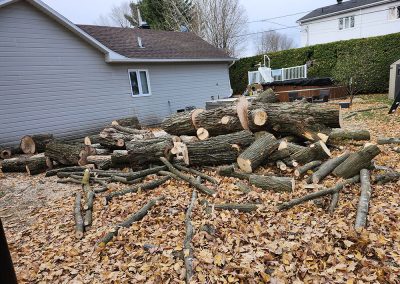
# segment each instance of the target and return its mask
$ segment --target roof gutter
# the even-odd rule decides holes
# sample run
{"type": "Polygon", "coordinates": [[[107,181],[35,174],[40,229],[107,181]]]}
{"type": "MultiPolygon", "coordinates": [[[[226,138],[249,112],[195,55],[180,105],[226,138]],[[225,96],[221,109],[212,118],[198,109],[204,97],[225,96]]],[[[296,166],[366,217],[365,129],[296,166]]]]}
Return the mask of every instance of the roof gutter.
{"type": "Polygon", "coordinates": [[[172,59],[142,58],[130,58],[119,55],[115,57],[112,55],[108,54],[106,57],[106,62],[109,63],[175,63],[180,63],[203,62],[235,62],[237,58],[181,58],[172,59]]]}

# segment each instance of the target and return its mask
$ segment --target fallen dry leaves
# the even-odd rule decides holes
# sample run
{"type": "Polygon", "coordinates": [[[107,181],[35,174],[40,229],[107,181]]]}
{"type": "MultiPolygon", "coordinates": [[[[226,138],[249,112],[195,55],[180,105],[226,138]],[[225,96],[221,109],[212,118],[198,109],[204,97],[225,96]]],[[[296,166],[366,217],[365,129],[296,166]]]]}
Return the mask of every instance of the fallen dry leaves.
{"type": "MultiPolygon", "coordinates": [[[[329,198],[305,203],[283,212],[276,212],[276,204],[304,195],[307,191],[300,182],[297,186],[295,192],[279,194],[254,188],[252,192],[246,195],[242,193],[234,186],[236,179],[218,177],[215,172],[204,171],[221,181],[216,198],[200,195],[193,211],[192,222],[195,228],[195,234],[192,241],[194,248],[194,276],[191,283],[400,283],[400,184],[392,183],[382,186],[374,185],[370,208],[367,229],[357,233],[353,229],[359,194],[359,185],[348,187],[341,193],[338,207],[332,216],[323,207],[329,203],[329,198]],[[241,213],[229,211],[210,211],[201,205],[205,199],[212,203],[261,203],[258,211],[251,213],[241,213]]],[[[101,195],[95,200],[92,227],[81,240],[75,240],[73,214],[74,194],[80,186],[56,184],[56,179],[40,176],[29,181],[32,187],[43,185],[50,191],[32,200],[32,210],[25,216],[18,216],[24,221],[23,226],[10,226],[8,219],[4,219],[10,248],[20,283],[184,283],[183,242],[185,235],[184,226],[185,212],[189,203],[192,189],[185,183],[172,180],[156,190],[131,194],[116,198],[106,207],[102,205],[101,195]],[[163,194],[167,198],[152,209],[145,218],[131,227],[121,229],[117,237],[103,249],[97,246],[98,240],[117,224],[139,209],[152,198],[163,194]],[[54,191],[62,194],[49,196],[54,191]]],[[[400,115],[387,118],[385,111],[379,110],[372,116],[357,115],[346,122],[346,127],[367,128],[372,132],[374,141],[379,136],[400,136],[400,115]]],[[[7,180],[0,180],[5,196],[0,199],[2,207],[11,207],[0,214],[16,213],[20,201],[16,198],[13,204],[8,203],[19,182],[28,178],[23,175],[7,175],[7,180]]],[[[389,146],[382,146],[383,153],[377,159],[377,164],[400,169],[400,155],[392,151],[389,146]]],[[[354,109],[361,109],[378,104],[361,100],[355,104],[354,109]]],[[[333,185],[337,180],[329,177],[324,185],[333,185]]],[[[275,171],[270,168],[261,168],[260,173],[275,171]]],[[[127,187],[116,184],[112,191],[127,187]]],[[[23,201],[26,192],[17,197],[23,201]]],[[[357,146],[349,146],[353,151],[357,146]]]]}

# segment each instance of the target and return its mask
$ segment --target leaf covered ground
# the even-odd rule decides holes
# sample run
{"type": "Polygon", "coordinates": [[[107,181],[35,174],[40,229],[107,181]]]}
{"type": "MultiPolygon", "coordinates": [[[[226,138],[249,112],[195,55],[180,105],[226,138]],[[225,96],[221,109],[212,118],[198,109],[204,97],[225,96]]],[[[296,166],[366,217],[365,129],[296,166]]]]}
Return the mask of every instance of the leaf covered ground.
{"type": "MultiPolygon", "coordinates": [[[[400,283],[400,182],[387,184],[382,186],[374,185],[370,206],[367,230],[355,232],[353,228],[360,190],[358,185],[347,187],[341,193],[338,207],[332,215],[325,210],[330,198],[308,202],[283,212],[276,211],[277,204],[308,193],[302,181],[298,181],[294,193],[276,193],[255,188],[248,194],[244,194],[235,187],[236,179],[219,177],[211,168],[203,171],[219,180],[218,195],[212,198],[200,194],[192,213],[192,221],[195,228],[195,234],[192,241],[194,254],[194,276],[191,283],[400,283]],[[202,205],[205,199],[212,204],[229,203],[260,203],[259,209],[252,213],[242,213],[231,211],[209,211],[202,205]]],[[[112,200],[109,205],[104,206],[101,197],[104,193],[97,196],[94,205],[93,225],[81,241],[75,238],[73,208],[75,193],[80,190],[80,185],[64,185],[56,183],[57,177],[47,178],[42,175],[32,178],[22,174],[7,174],[5,178],[0,180],[0,216],[3,221],[17,274],[20,283],[184,283],[183,243],[185,235],[185,212],[190,202],[192,188],[186,183],[172,180],[155,190],[130,194],[112,200]],[[151,199],[164,194],[165,200],[155,206],[143,220],[128,228],[120,230],[118,236],[103,249],[96,244],[110,229],[138,210],[151,199]]],[[[345,121],[345,128],[367,129],[371,131],[373,142],[378,136],[400,137],[400,114],[388,116],[385,109],[360,114],[345,121]]],[[[377,164],[391,167],[400,171],[400,154],[391,150],[390,146],[381,146],[382,154],[375,159],[377,164]]],[[[357,97],[352,111],[388,103],[383,95],[357,97]]],[[[277,169],[265,167],[256,172],[261,173],[274,171],[278,174],[292,176],[290,172],[280,173],[277,169]]],[[[327,187],[334,185],[338,180],[329,177],[323,184],[327,187]]],[[[112,190],[118,190],[130,187],[114,183],[112,190]]],[[[358,146],[350,146],[346,149],[356,150],[358,146]]],[[[337,150],[332,153],[336,156],[342,152],[337,150]]]]}

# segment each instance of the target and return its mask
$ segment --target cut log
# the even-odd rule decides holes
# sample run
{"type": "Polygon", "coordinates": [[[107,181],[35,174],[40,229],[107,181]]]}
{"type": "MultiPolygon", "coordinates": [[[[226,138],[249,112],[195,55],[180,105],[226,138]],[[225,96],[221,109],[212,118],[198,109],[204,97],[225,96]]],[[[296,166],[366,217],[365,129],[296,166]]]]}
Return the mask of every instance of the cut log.
{"type": "Polygon", "coordinates": [[[371,138],[370,133],[368,130],[354,130],[336,129],[332,129],[332,131],[329,135],[329,138],[327,142],[328,145],[343,145],[347,144],[350,140],[359,141],[364,141],[368,140],[368,142],[371,138]]]}
{"type": "Polygon", "coordinates": [[[76,238],[80,239],[83,237],[84,233],[84,222],[81,213],[81,200],[82,198],[81,193],[76,193],[75,204],[74,208],[75,226],[75,232],[76,238]]]}
{"type": "Polygon", "coordinates": [[[271,190],[277,192],[291,192],[294,190],[295,186],[295,181],[293,178],[287,177],[264,176],[260,175],[250,175],[250,176],[249,180],[250,184],[262,189],[267,190],[271,190]]]}
{"type": "Polygon", "coordinates": [[[67,166],[78,165],[79,160],[81,159],[80,155],[82,150],[84,150],[84,146],[80,144],[69,144],[57,142],[52,142],[47,145],[45,153],[46,157],[48,157],[54,161],[56,161],[61,164],[67,166]]]}
{"type": "Polygon", "coordinates": [[[232,166],[220,166],[217,172],[220,176],[232,177],[244,180],[249,180],[251,174],[240,172],[236,170],[234,165],[230,165],[232,166]]]}
{"type": "Polygon", "coordinates": [[[295,176],[299,178],[300,177],[301,177],[309,171],[314,169],[322,164],[322,161],[316,160],[318,161],[313,161],[308,163],[301,167],[297,168],[294,172],[295,176]]]}
{"type": "Polygon", "coordinates": [[[13,155],[22,154],[22,151],[19,145],[17,146],[11,147],[3,149],[0,148],[0,159],[10,159],[13,155]]]}
{"type": "Polygon", "coordinates": [[[196,135],[196,130],[200,127],[196,127],[195,120],[198,115],[205,110],[197,109],[189,112],[178,113],[171,116],[165,119],[162,123],[162,129],[168,133],[172,135],[196,135]]]}
{"type": "Polygon", "coordinates": [[[174,168],[175,167],[179,170],[188,172],[198,176],[199,177],[203,179],[207,180],[212,183],[214,184],[218,184],[217,180],[216,180],[210,176],[207,175],[199,171],[189,168],[186,167],[178,164],[174,164],[174,168]]]}
{"type": "Polygon", "coordinates": [[[333,175],[344,178],[350,178],[356,175],[358,175],[361,169],[368,168],[371,164],[372,159],[381,153],[379,146],[372,144],[366,146],[357,152],[352,154],[343,162],[337,167],[332,171],[333,175]]]}
{"type": "Polygon", "coordinates": [[[129,127],[137,129],[141,129],[141,126],[137,117],[135,116],[130,116],[132,117],[127,117],[119,119],[112,121],[112,125],[118,125],[124,127],[129,127]]]}
{"type": "MultiPolygon", "coordinates": [[[[325,160],[331,156],[331,152],[330,151],[326,146],[324,142],[320,141],[313,144],[308,147],[302,148],[292,154],[291,154],[290,158],[302,164],[304,164],[317,160],[325,160]]],[[[292,143],[287,143],[290,144],[292,143]]]]}
{"type": "Polygon", "coordinates": [[[378,138],[378,144],[382,145],[387,144],[400,144],[400,138],[389,138],[382,137],[378,138]]]}
{"type": "Polygon", "coordinates": [[[369,209],[369,203],[371,196],[372,192],[372,188],[370,182],[370,174],[368,170],[366,169],[362,169],[360,173],[361,189],[361,193],[358,205],[355,224],[355,229],[364,228],[366,227],[368,211],[369,209]]]}
{"type": "Polygon", "coordinates": [[[254,142],[254,135],[249,131],[243,131],[239,132],[210,138],[206,140],[187,144],[188,164],[197,166],[218,165],[230,164],[235,162],[241,150],[245,148],[254,142]]]}
{"type": "Polygon", "coordinates": [[[247,173],[251,173],[256,170],[269,155],[278,149],[280,143],[278,141],[272,134],[268,133],[264,135],[264,136],[257,140],[248,148],[237,158],[237,163],[242,170],[247,173]]]}
{"type": "Polygon", "coordinates": [[[185,144],[199,141],[199,140],[196,136],[192,136],[183,135],[179,136],[180,140],[181,141],[173,141],[176,142],[180,142],[185,143],[185,144]]]}
{"type": "Polygon", "coordinates": [[[211,189],[200,183],[198,183],[196,179],[186,175],[182,173],[173,166],[168,160],[163,157],[160,157],[160,160],[167,166],[169,171],[181,179],[187,182],[192,186],[199,190],[201,192],[208,195],[214,196],[217,193],[212,189],[211,189]]]}
{"type": "Polygon", "coordinates": [[[100,135],[97,134],[95,135],[86,136],[84,139],[84,144],[89,146],[91,145],[100,143],[102,139],[100,136],[100,135]]]}
{"type": "Polygon", "coordinates": [[[157,143],[152,143],[145,146],[131,148],[128,152],[128,159],[129,163],[128,165],[132,168],[136,169],[140,169],[146,167],[150,164],[159,164],[160,162],[159,157],[163,157],[169,160],[172,158],[172,154],[170,153],[174,146],[171,138],[157,143]]]}
{"type": "Polygon", "coordinates": [[[276,163],[278,169],[280,169],[282,171],[286,171],[287,169],[287,165],[282,161],[278,160],[276,163]]]}
{"type": "Polygon", "coordinates": [[[279,101],[279,96],[275,94],[273,90],[270,88],[263,92],[253,99],[253,103],[278,103],[279,101]]]}
{"type": "Polygon", "coordinates": [[[116,138],[108,137],[106,138],[100,137],[100,142],[99,140],[100,145],[108,149],[113,150],[121,150],[125,149],[125,140],[121,138],[116,138]]]}
{"type": "Polygon", "coordinates": [[[23,153],[28,154],[43,153],[46,149],[46,145],[53,141],[54,139],[53,135],[51,134],[36,134],[38,135],[24,136],[21,140],[20,147],[23,153]]]}
{"type": "Polygon", "coordinates": [[[109,241],[110,242],[118,233],[118,230],[122,227],[128,228],[129,227],[135,222],[139,221],[145,217],[150,209],[156,205],[161,201],[165,199],[164,195],[159,197],[151,200],[137,212],[129,217],[128,219],[121,223],[116,226],[115,227],[112,231],[107,234],[100,240],[99,245],[101,247],[105,247],[109,241]]]}
{"type": "Polygon", "coordinates": [[[1,162],[2,171],[3,173],[18,172],[22,172],[20,173],[26,172],[26,162],[27,158],[25,157],[20,157],[16,158],[6,159],[1,162]]]}
{"type": "Polygon", "coordinates": [[[350,153],[346,152],[340,156],[329,160],[322,164],[317,171],[314,172],[312,176],[312,181],[315,185],[319,183],[326,177],[337,167],[347,159],[350,155],[350,153]]]}
{"type": "Polygon", "coordinates": [[[257,210],[259,204],[249,204],[251,203],[245,204],[240,204],[232,203],[230,204],[214,204],[213,206],[215,210],[236,210],[240,212],[252,212],[257,210]]]}
{"type": "Polygon", "coordinates": [[[191,221],[192,212],[195,205],[196,200],[197,196],[197,192],[194,190],[192,194],[192,196],[190,204],[186,212],[185,219],[185,231],[186,233],[184,241],[183,246],[185,253],[184,253],[185,275],[185,284],[189,284],[193,275],[193,247],[191,243],[192,239],[194,235],[194,229],[192,224],[191,221]]]}
{"type": "Polygon", "coordinates": [[[396,181],[400,180],[400,173],[395,171],[389,171],[391,172],[387,172],[384,174],[374,176],[373,179],[374,183],[381,185],[392,182],[396,182],[396,181]]]}
{"type": "Polygon", "coordinates": [[[238,189],[245,194],[247,194],[251,192],[251,191],[250,187],[245,184],[241,182],[238,182],[235,184],[238,189]]]}
{"type": "Polygon", "coordinates": [[[36,175],[42,173],[44,173],[47,169],[48,168],[46,158],[44,154],[45,153],[43,153],[33,156],[26,160],[26,172],[30,175],[36,175]]]}
{"type": "Polygon", "coordinates": [[[89,164],[93,164],[95,165],[97,169],[104,170],[108,170],[111,166],[111,155],[98,155],[94,156],[89,156],[87,157],[87,161],[89,164]]]}
{"type": "Polygon", "coordinates": [[[89,191],[87,195],[87,201],[84,209],[86,210],[84,219],[84,223],[85,227],[91,226],[92,224],[92,219],[93,205],[95,194],[93,191],[89,191]]]}
{"type": "Polygon", "coordinates": [[[111,163],[110,167],[113,168],[122,168],[129,167],[130,163],[129,159],[128,152],[127,150],[114,150],[111,156],[111,163]]]}
{"type": "MultiPolygon", "coordinates": [[[[129,127],[126,127],[118,125],[113,125],[109,127],[112,128],[119,132],[137,135],[137,134],[146,136],[144,137],[147,138],[154,138],[154,137],[153,133],[149,130],[145,130],[137,129],[129,127]]],[[[106,128],[108,128],[107,126],[106,128]]]]}
{"type": "Polygon", "coordinates": [[[197,128],[196,134],[199,140],[203,141],[204,140],[208,139],[210,136],[208,130],[204,128],[199,128],[198,130],[197,128]]]}
{"type": "Polygon", "coordinates": [[[289,209],[295,206],[308,201],[315,199],[341,191],[345,185],[347,185],[357,183],[361,180],[359,175],[349,179],[348,179],[338,183],[333,187],[328,189],[324,189],[304,196],[302,197],[293,199],[287,202],[283,203],[278,206],[278,210],[280,211],[289,209]]]}

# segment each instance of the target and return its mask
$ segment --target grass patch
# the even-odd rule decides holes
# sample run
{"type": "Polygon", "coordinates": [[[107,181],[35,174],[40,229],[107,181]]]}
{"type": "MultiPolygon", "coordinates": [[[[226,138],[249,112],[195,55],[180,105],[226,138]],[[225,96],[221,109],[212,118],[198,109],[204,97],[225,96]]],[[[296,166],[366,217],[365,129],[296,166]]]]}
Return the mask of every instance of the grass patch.
{"type": "Polygon", "coordinates": [[[360,103],[371,104],[376,103],[390,106],[393,104],[393,100],[389,99],[387,94],[373,94],[371,95],[358,95],[355,97],[362,100],[362,102],[360,103]]]}

